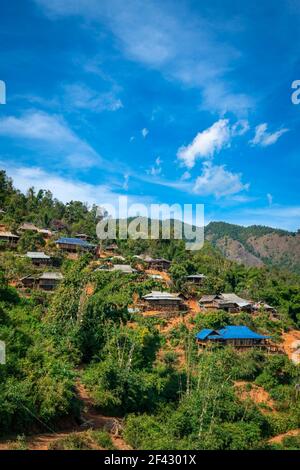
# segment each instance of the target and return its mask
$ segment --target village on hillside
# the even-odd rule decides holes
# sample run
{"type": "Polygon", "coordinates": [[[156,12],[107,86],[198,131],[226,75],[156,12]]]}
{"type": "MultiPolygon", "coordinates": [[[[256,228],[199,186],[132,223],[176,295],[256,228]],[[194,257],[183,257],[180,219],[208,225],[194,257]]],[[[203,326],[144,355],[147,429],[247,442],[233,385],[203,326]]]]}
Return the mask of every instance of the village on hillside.
{"type": "Polygon", "coordinates": [[[99,241],[96,235],[97,211],[78,202],[62,205],[48,194],[26,196],[10,187],[10,195],[3,198],[0,214],[0,313],[0,344],[1,360],[0,369],[5,385],[2,398],[5,407],[0,413],[0,449],[97,449],[110,448],[119,449],[164,448],[180,446],[191,448],[220,449],[283,448],[297,444],[299,429],[300,352],[299,297],[299,280],[298,275],[266,266],[248,267],[227,259],[208,241],[200,251],[188,252],[182,240],[113,239],[99,241]],[[191,420],[178,435],[177,424],[188,414],[191,420]],[[203,420],[200,439],[197,423],[199,419],[203,420]],[[19,204],[10,204],[12,198],[19,198],[19,204]],[[241,412],[247,421],[241,423],[241,412]]]}
{"type": "MultiPolygon", "coordinates": [[[[184,276],[181,280],[190,293],[182,292],[174,292],[174,285],[168,273],[173,261],[162,258],[153,258],[147,255],[135,255],[130,259],[131,264],[127,264],[128,260],[120,252],[116,242],[102,246],[91,243],[88,234],[78,233],[72,237],[58,236],[60,232],[38,227],[30,222],[24,222],[13,234],[4,224],[0,225],[0,240],[1,246],[13,251],[17,249],[19,239],[24,233],[41,235],[45,243],[45,249],[48,254],[43,251],[31,251],[17,255],[29,260],[33,268],[37,268],[35,274],[28,274],[18,279],[13,279],[12,282],[21,293],[28,294],[31,289],[40,289],[46,291],[53,291],[64,278],[57,265],[57,255],[61,255],[73,260],[78,259],[81,254],[88,253],[92,255],[92,263],[96,272],[119,272],[125,275],[136,274],[136,282],[146,278],[155,279],[161,286],[163,290],[151,291],[134,302],[130,308],[144,315],[170,319],[175,318],[180,314],[206,313],[210,311],[221,310],[229,313],[233,316],[238,313],[247,312],[257,316],[262,312],[267,313],[274,322],[278,317],[276,308],[261,300],[255,301],[242,298],[234,293],[225,293],[205,294],[205,275],[199,272],[184,276]],[[198,290],[204,293],[199,296],[195,295],[198,290]]],[[[239,349],[254,347],[263,348],[270,352],[280,352],[284,353],[284,349],[274,344],[270,336],[259,334],[242,325],[239,327],[231,327],[230,331],[203,330],[198,333],[195,339],[200,346],[207,346],[212,343],[230,344],[239,349]]]]}

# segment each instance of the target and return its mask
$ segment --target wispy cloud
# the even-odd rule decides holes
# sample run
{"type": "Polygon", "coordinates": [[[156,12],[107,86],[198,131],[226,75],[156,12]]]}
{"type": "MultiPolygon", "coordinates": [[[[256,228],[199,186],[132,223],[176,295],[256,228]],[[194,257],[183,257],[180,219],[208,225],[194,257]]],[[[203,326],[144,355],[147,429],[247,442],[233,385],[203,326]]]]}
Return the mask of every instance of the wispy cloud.
{"type": "Polygon", "coordinates": [[[103,161],[100,155],[86,142],[76,135],[61,116],[53,115],[38,111],[31,111],[19,117],[11,116],[0,118],[0,135],[15,138],[26,140],[46,152],[50,151],[53,158],[61,159],[63,157],[71,166],[84,168],[102,164],[103,161]]]}
{"type": "Polygon", "coordinates": [[[162,161],[160,157],[157,157],[155,160],[154,164],[148,171],[147,169],[147,173],[153,176],[157,176],[161,174],[162,170],[162,165],[161,167],[162,161]]]}
{"type": "Polygon", "coordinates": [[[200,195],[205,196],[213,195],[218,198],[235,194],[249,189],[249,184],[243,184],[241,180],[241,174],[229,172],[224,165],[214,165],[210,162],[205,162],[203,165],[203,170],[201,175],[197,177],[194,187],[194,192],[200,195]]]}
{"type": "Polygon", "coordinates": [[[267,131],[268,127],[267,123],[263,123],[255,127],[255,134],[252,140],[250,140],[250,144],[254,146],[258,145],[259,146],[265,147],[276,143],[280,137],[284,134],[290,130],[286,128],[284,128],[280,129],[274,132],[269,132],[267,131]]]}
{"type": "Polygon", "coordinates": [[[273,198],[272,194],[268,193],[266,194],[269,205],[270,206],[272,206],[273,202],[273,198]]]}
{"type": "Polygon", "coordinates": [[[74,83],[65,85],[64,90],[64,100],[69,107],[87,110],[94,112],[112,111],[116,111],[122,108],[123,104],[121,100],[114,91],[102,92],[98,92],[81,83],[74,83]]]}
{"type": "MultiPolygon", "coordinates": [[[[203,91],[203,100],[202,105],[211,111],[245,113],[253,104],[252,98],[237,90],[231,79],[226,78],[241,55],[237,49],[217,40],[216,29],[208,19],[200,15],[196,17],[187,5],[166,2],[160,3],[154,0],[145,1],[141,10],[141,3],[135,0],[127,0],[125,9],[123,0],[81,0],[73,1],[67,0],[63,2],[59,0],[35,0],[49,16],[79,15],[92,22],[105,22],[115,36],[122,50],[127,57],[163,73],[165,77],[177,80],[187,86],[196,87],[203,91]]],[[[226,28],[230,30],[230,20],[226,20],[226,28]]],[[[233,28],[237,27],[233,19],[233,28]]]]}
{"type": "MultiPolygon", "coordinates": [[[[9,176],[13,179],[15,187],[25,192],[32,186],[37,190],[42,189],[50,190],[55,197],[65,203],[74,200],[86,203],[90,206],[94,204],[101,205],[116,203],[116,198],[124,194],[118,191],[117,187],[114,188],[105,184],[89,184],[77,179],[68,178],[51,172],[38,167],[17,167],[10,165],[5,165],[1,161],[1,167],[5,168],[9,176]]],[[[128,198],[128,203],[142,203],[149,204],[151,200],[148,196],[130,195],[128,198]]]]}

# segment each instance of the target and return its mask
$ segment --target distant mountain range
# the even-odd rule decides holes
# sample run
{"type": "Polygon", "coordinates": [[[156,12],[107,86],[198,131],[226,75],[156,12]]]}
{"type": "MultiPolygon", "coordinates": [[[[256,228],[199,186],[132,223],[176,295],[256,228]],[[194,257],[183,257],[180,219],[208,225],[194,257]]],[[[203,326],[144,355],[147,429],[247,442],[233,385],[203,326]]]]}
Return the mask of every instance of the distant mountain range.
{"type": "Polygon", "coordinates": [[[290,270],[295,272],[300,273],[300,232],[295,233],[269,227],[256,225],[247,227],[221,222],[211,222],[205,228],[205,238],[222,251],[226,258],[251,266],[255,266],[270,265],[290,270]]]}

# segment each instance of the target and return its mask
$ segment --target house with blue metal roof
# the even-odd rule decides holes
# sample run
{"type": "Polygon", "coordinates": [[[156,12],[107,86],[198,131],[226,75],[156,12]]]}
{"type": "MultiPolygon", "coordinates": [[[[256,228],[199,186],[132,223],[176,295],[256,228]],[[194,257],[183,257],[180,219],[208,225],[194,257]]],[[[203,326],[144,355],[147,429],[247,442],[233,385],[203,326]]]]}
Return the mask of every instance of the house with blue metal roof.
{"type": "Polygon", "coordinates": [[[230,345],[238,349],[245,349],[253,347],[267,348],[266,347],[271,336],[262,335],[253,331],[246,326],[236,326],[230,325],[220,329],[216,330],[212,329],[204,329],[199,332],[196,336],[196,340],[199,346],[204,348],[208,345],[214,344],[230,345]]]}
{"type": "Polygon", "coordinates": [[[95,248],[95,245],[93,245],[89,243],[85,240],[78,238],[74,238],[62,237],[55,242],[57,247],[63,251],[65,251],[69,253],[76,253],[79,251],[87,251],[91,250],[95,248]]]}

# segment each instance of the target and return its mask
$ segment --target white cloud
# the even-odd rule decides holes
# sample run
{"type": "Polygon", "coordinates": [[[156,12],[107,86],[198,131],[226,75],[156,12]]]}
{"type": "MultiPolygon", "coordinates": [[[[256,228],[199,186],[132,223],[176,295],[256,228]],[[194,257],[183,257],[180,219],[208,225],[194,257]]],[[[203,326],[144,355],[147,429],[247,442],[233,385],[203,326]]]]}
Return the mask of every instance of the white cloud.
{"type": "Polygon", "coordinates": [[[234,125],[232,125],[231,131],[233,136],[241,136],[248,132],[250,128],[248,121],[244,119],[240,119],[242,120],[238,120],[234,125]]]}
{"type": "Polygon", "coordinates": [[[76,83],[70,84],[64,86],[65,98],[67,105],[73,108],[84,109],[89,110],[94,112],[111,111],[116,111],[122,108],[123,104],[121,100],[117,97],[115,92],[113,91],[104,92],[100,93],[92,89],[81,83],[76,83]]]}
{"type": "Polygon", "coordinates": [[[273,198],[272,194],[268,193],[267,194],[267,199],[270,207],[271,205],[272,207],[273,202],[273,198]]]}
{"type": "Polygon", "coordinates": [[[125,174],[124,177],[123,189],[127,191],[129,188],[129,180],[130,176],[129,174],[125,174]]]}
{"type": "Polygon", "coordinates": [[[177,153],[178,158],[189,168],[192,168],[195,164],[197,158],[207,159],[213,157],[215,153],[219,152],[221,149],[230,145],[231,132],[228,119],[221,119],[213,124],[211,127],[197,134],[191,144],[180,147],[177,153]]]}
{"type": "Polygon", "coordinates": [[[159,2],[152,0],[145,1],[141,11],[141,3],[136,0],[127,0],[125,9],[123,0],[76,0],[64,0],[35,0],[50,17],[70,15],[79,15],[88,21],[102,23],[113,32],[120,47],[128,58],[160,71],[165,77],[177,80],[185,85],[200,88],[203,93],[203,108],[223,113],[230,111],[238,114],[247,112],[253,105],[252,99],[236,90],[231,78],[227,78],[240,56],[240,52],[225,41],[218,41],[218,30],[224,35],[224,31],[236,30],[236,22],[234,18],[225,20],[219,23],[206,16],[195,15],[186,2],[159,2]]]}
{"type": "Polygon", "coordinates": [[[98,153],[87,143],[75,134],[62,117],[38,111],[34,111],[25,114],[20,117],[8,116],[0,119],[0,135],[13,138],[24,139],[36,145],[46,153],[50,152],[53,159],[56,158],[59,160],[63,157],[71,166],[83,168],[103,163],[102,159],[98,153]]]}
{"type": "Polygon", "coordinates": [[[187,171],[186,171],[182,174],[181,179],[183,181],[185,181],[191,178],[191,173],[187,171]]]}
{"type": "Polygon", "coordinates": [[[56,198],[66,203],[72,200],[77,200],[88,203],[90,205],[103,201],[106,202],[117,196],[106,185],[92,185],[75,180],[69,179],[47,172],[40,168],[36,167],[31,168],[23,167],[19,168],[9,168],[8,173],[13,179],[15,187],[26,193],[29,187],[33,187],[37,190],[42,188],[43,189],[50,190],[56,198]]]}
{"type": "Polygon", "coordinates": [[[162,171],[162,166],[161,168],[162,161],[160,157],[158,156],[155,160],[155,161],[154,165],[150,168],[151,169],[146,172],[152,176],[156,176],[160,175],[162,171]]]}
{"type": "Polygon", "coordinates": [[[263,123],[255,127],[255,135],[253,139],[249,142],[252,146],[258,145],[263,147],[271,145],[277,142],[278,139],[285,133],[289,131],[289,129],[285,128],[280,129],[272,133],[267,131],[268,126],[267,123],[263,123]]]}
{"type": "MultiPolygon", "coordinates": [[[[30,187],[34,187],[36,190],[43,189],[51,191],[55,198],[65,203],[74,200],[86,203],[90,206],[94,204],[102,206],[109,204],[118,204],[117,198],[124,195],[115,188],[104,184],[89,184],[76,179],[66,178],[44,170],[38,167],[17,167],[6,165],[1,161],[1,167],[7,171],[8,176],[13,178],[14,186],[25,193],[30,187]]],[[[135,203],[143,203],[147,205],[154,201],[148,196],[130,195],[128,198],[128,205],[135,203]]]]}
{"type": "Polygon", "coordinates": [[[249,189],[249,184],[243,184],[241,180],[241,174],[231,172],[226,169],[225,165],[217,166],[209,162],[205,162],[203,165],[203,170],[201,175],[197,177],[194,187],[194,192],[200,195],[205,196],[213,195],[218,198],[235,194],[249,189]]]}
{"type": "Polygon", "coordinates": [[[142,136],[145,138],[146,138],[149,132],[150,131],[146,128],[143,128],[141,131],[142,136]]]}

